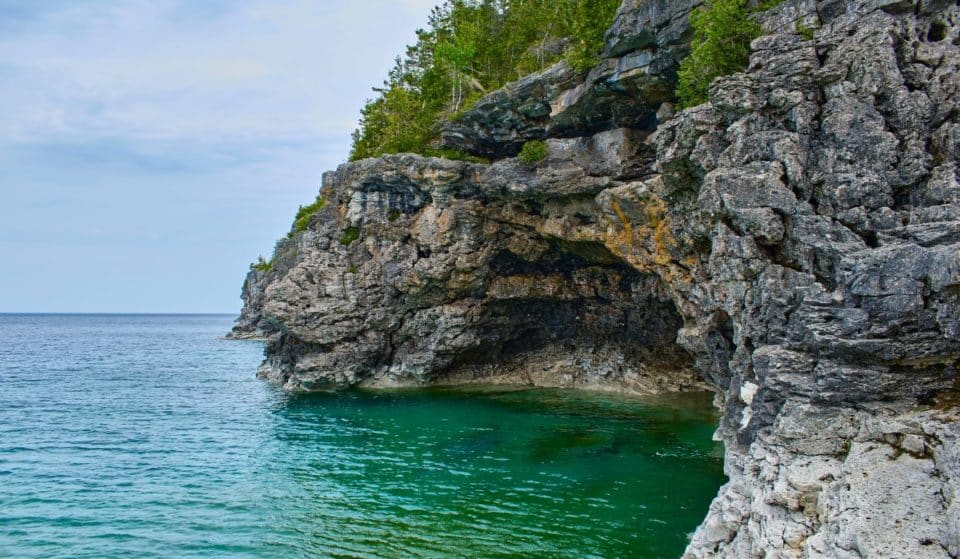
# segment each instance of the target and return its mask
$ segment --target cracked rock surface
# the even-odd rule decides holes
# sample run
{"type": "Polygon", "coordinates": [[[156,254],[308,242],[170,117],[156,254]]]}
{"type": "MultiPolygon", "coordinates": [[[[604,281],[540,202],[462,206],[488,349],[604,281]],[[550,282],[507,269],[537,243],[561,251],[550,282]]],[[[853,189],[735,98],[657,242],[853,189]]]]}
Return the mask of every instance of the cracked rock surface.
{"type": "Polygon", "coordinates": [[[670,106],[677,62],[689,48],[688,14],[698,2],[626,0],[607,36],[603,61],[583,77],[560,65],[494,92],[444,131],[444,142],[498,160],[488,165],[398,155],[349,163],[325,175],[321,192],[329,202],[303,231],[279,243],[271,271],[252,271],[243,289],[245,307],[234,333],[269,338],[260,375],[297,390],[474,382],[514,382],[642,393],[710,387],[717,393],[728,483],[723,486],[686,551],[686,557],[957,558],[960,554],[960,380],[960,4],[954,0],[790,0],[758,16],[764,27],[746,71],[715,80],[708,103],[677,112],[670,106]],[[548,158],[532,166],[512,158],[524,141],[547,137],[548,158]]]}

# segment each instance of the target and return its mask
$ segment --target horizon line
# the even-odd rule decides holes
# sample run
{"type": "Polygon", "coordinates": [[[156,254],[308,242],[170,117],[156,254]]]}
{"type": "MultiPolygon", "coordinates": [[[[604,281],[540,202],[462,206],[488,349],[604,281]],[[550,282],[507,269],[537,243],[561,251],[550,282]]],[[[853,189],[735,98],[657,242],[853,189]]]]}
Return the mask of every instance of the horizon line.
{"type": "Polygon", "coordinates": [[[98,316],[119,315],[142,316],[238,316],[240,313],[208,312],[176,312],[120,311],[116,312],[106,311],[34,311],[0,311],[0,315],[85,315],[98,316]]]}

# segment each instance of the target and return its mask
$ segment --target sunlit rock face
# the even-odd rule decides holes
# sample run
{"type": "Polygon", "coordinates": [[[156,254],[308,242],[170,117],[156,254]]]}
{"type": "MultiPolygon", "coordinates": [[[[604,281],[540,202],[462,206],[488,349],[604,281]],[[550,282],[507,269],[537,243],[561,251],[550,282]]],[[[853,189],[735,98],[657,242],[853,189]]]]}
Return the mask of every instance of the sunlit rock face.
{"type": "Polygon", "coordinates": [[[643,393],[711,386],[724,415],[717,434],[726,442],[726,483],[687,550],[688,557],[957,557],[960,553],[960,422],[957,371],[960,343],[960,11],[956,1],[792,0],[760,15],[766,34],[755,41],[747,71],[715,80],[708,103],[675,113],[670,103],[676,70],[690,39],[686,20],[696,2],[626,1],[609,33],[602,62],[583,77],[560,65],[494,92],[442,132],[448,145],[497,159],[488,165],[398,155],[346,164],[323,178],[327,205],[304,231],[279,244],[274,269],[248,277],[239,331],[269,335],[262,375],[295,390],[474,382],[517,382],[643,393]],[[526,140],[547,138],[548,158],[532,166],[512,158],[526,140]]]}
{"type": "Polygon", "coordinates": [[[705,386],[692,369],[692,358],[674,342],[683,320],[657,275],[634,268],[606,248],[596,194],[642,171],[633,167],[639,140],[626,131],[613,131],[594,138],[551,141],[548,158],[534,169],[515,160],[481,165],[404,155],[350,163],[325,176],[322,194],[330,202],[313,219],[310,229],[283,244],[280,268],[261,294],[263,314],[275,328],[261,374],[292,389],[311,390],[346,387],[357,384],[383,386],[457,382],[516,382],[550,386],[578,386],[643,393],[705,386]]]}

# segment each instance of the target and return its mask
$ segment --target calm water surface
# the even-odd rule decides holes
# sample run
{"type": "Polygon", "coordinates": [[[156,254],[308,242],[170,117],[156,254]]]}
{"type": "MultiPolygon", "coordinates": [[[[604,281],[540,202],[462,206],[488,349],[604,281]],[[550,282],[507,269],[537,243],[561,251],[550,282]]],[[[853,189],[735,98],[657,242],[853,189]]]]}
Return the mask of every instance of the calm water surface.
{"type": "Polygon", "coordinates": [[[232,323],[228,316],[0,315],[0,556],[21,558],[274,557],[403,558],[408,557],[677,557],[723,479],[719,446],[709,440],[716,420],[706,395],[634,400],[558,391],[444,390],[293,396],[252,378],[262,350],[260,343],[221,340],[232,323]]]}

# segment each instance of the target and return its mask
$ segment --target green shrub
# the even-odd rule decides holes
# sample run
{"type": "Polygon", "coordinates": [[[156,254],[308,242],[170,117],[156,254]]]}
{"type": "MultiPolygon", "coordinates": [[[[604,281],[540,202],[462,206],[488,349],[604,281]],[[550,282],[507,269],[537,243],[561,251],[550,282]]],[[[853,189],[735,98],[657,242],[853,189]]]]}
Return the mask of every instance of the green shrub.
{"type": "Polygon", "coordinates": [[[306,230],[309,225],[311,218],[326,205],[326,199],[319,194],[314,202],[306,206],[299,206],[295,218],[292,231],[287,236],[291,237],[296,233],[306,230]]]}
{"type": "Polygon", "coordinates": [[[815,28],[805,25],[802,20],[798,19],[796,22],[795,27],[796,33],[801,36],[804,40],[809,41],[814,38],[815,28]]]}
{"type": "Polygon", "coordinates": [[[517,157],[523,162],[529,165],[534,165],[547,157],[548,151],[546,142],[541,140],[532,140],[525,143],[517,157]]]}
{"type": "Polygon", "coordinates": [[[348,245],[355,241],[359,238],[360,232],[359,228],[355,227],[349,227],[341,233],[340,242],[343,245],[348,245]]]}
{"type": "Polygon", "coordinates": [[[746,68],[750,54],[750,42],[761,34],[762,29],[759,23],[750,16],[755,12],[771,8],[783,0],[769,0],[755,8],[751,8],[749,0],[708,0],[706,4],[692,13],[690,19],[694,32],[691,53],[680,63],[677,97],[682,107],[690,107],[707,101],[709,86],[715,78],[735,73],[746,68]]]}
{"type": "Polygon", "coordinates": [[[267,272],[273,269],[274,263],[273,259],[266,261],[261,254],[258,258],[257,262],[250,264],[250,269],[259,271],[263,272],[267,272]]]}

